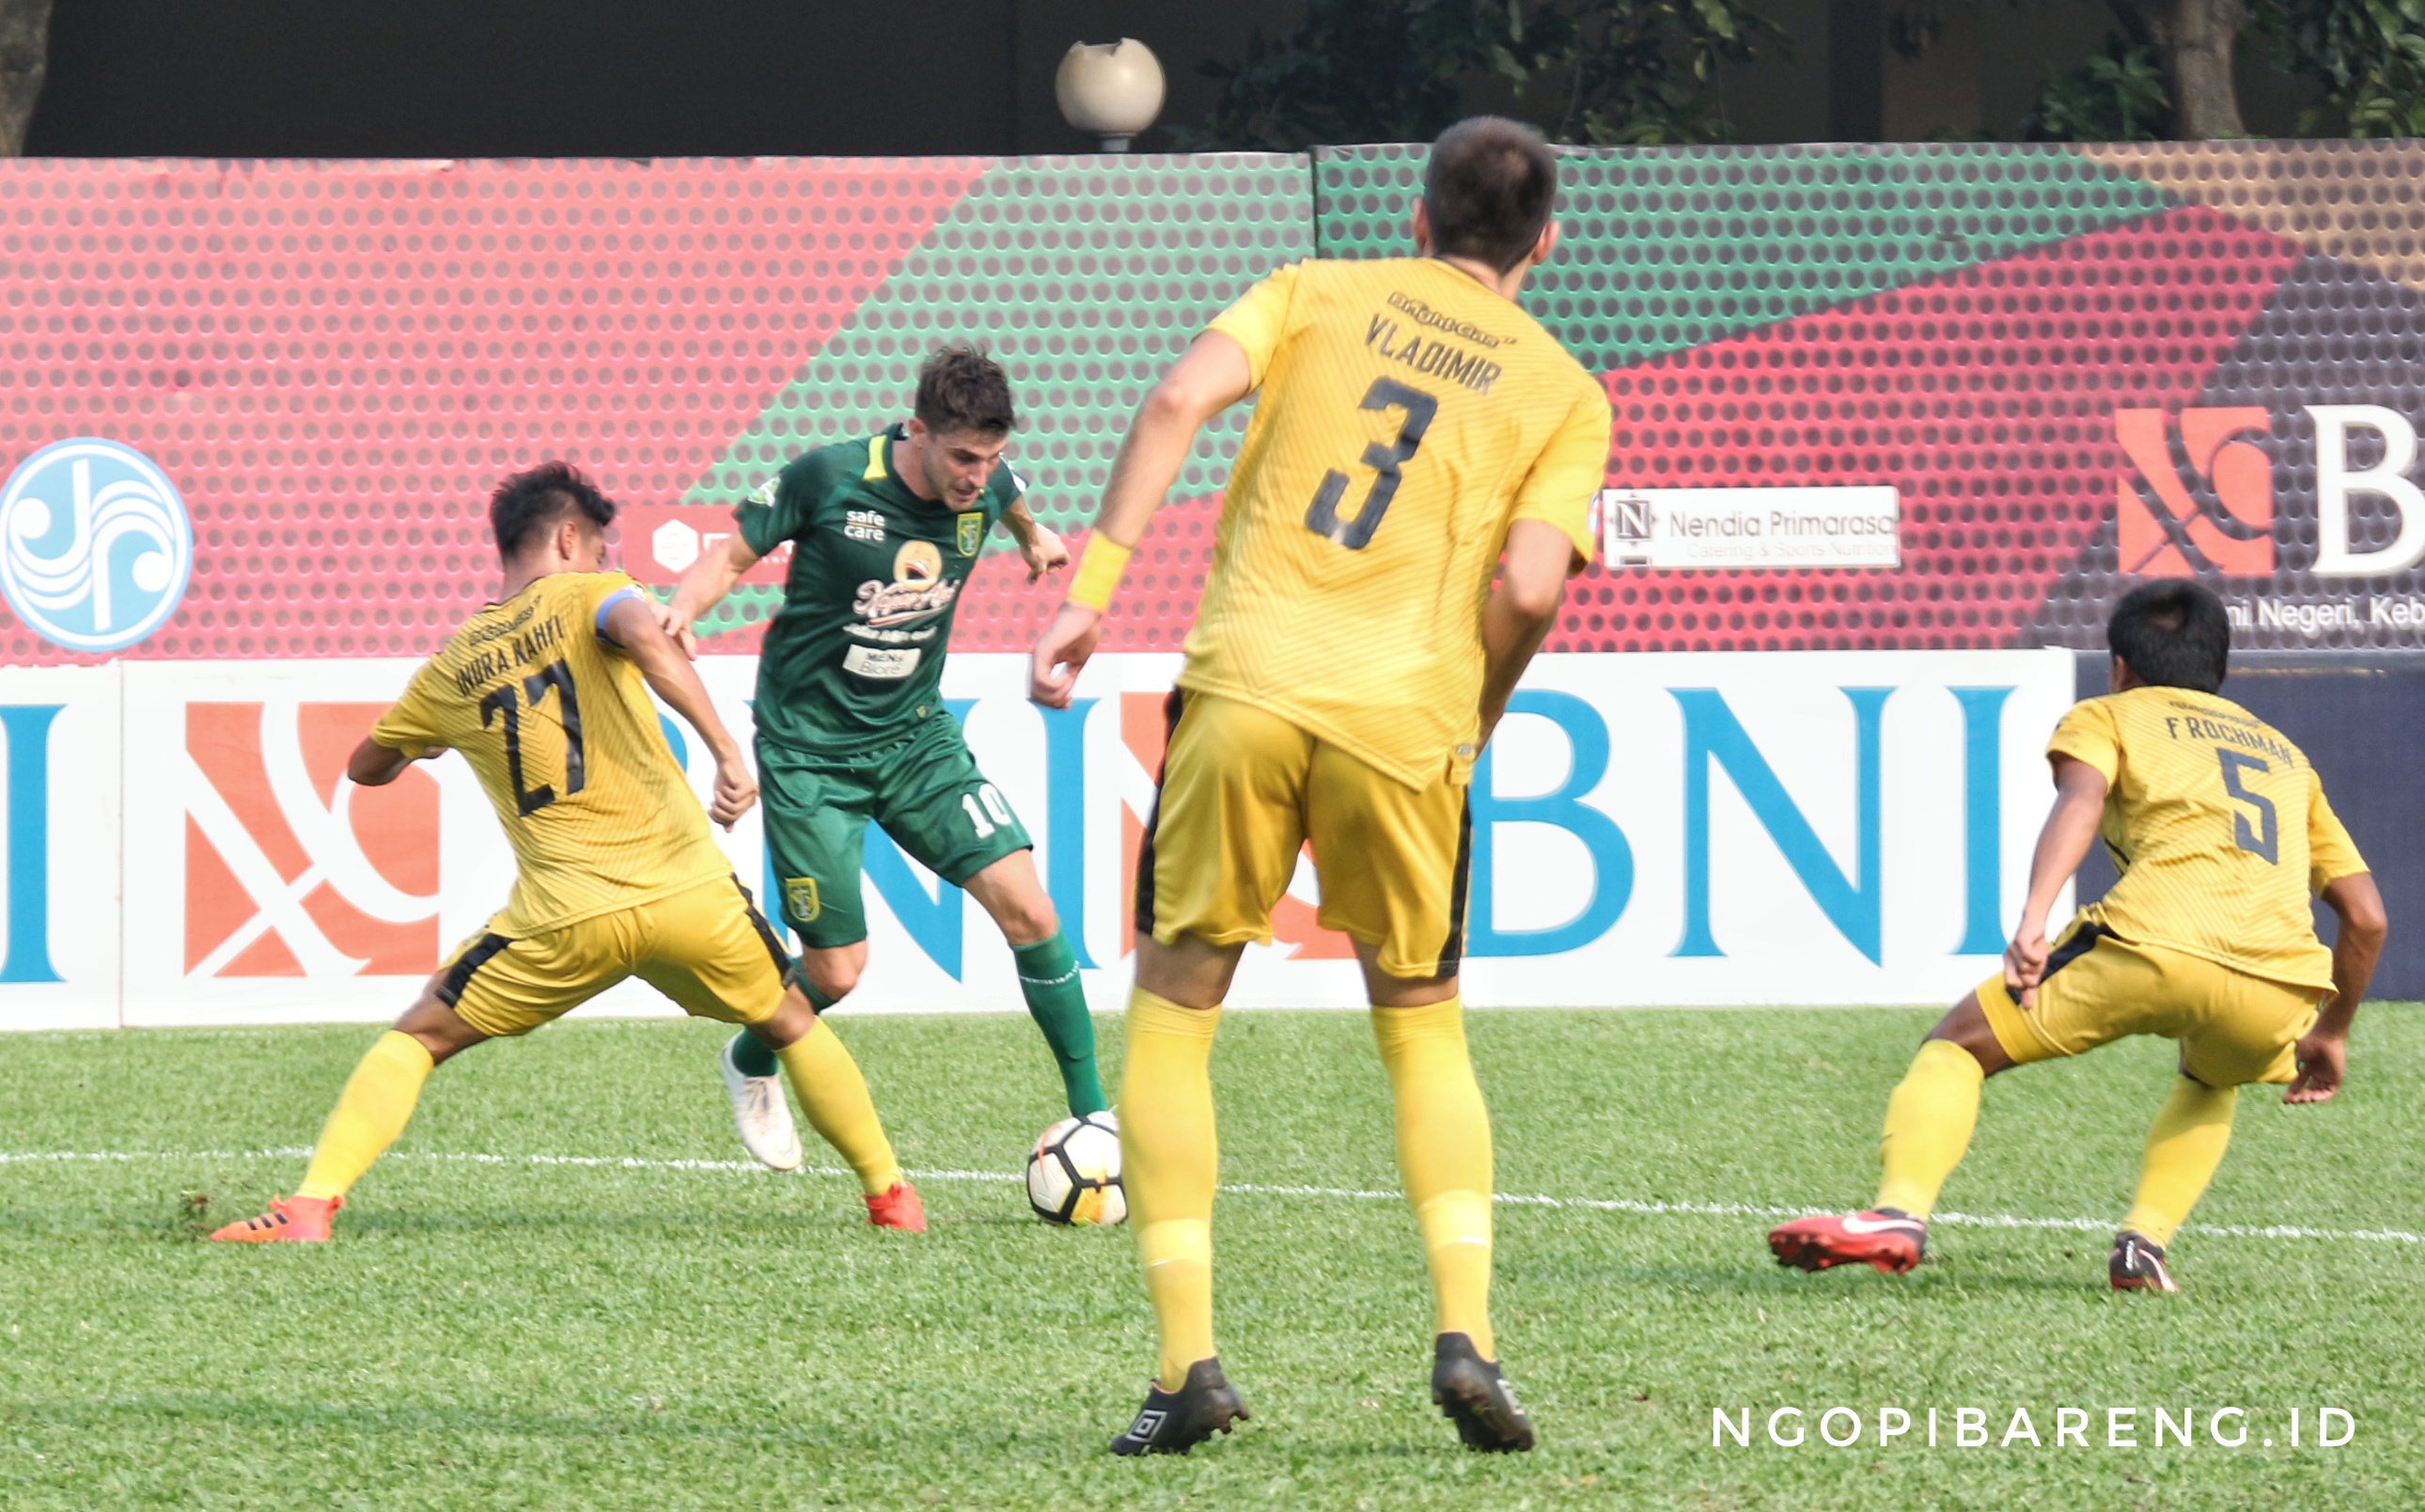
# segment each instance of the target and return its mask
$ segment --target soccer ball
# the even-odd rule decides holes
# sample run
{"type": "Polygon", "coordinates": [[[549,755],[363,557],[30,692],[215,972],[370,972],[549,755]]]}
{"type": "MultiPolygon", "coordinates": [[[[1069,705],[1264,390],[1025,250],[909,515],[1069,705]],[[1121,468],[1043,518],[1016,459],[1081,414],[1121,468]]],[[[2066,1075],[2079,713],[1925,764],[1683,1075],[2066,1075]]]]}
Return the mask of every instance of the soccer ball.
{"type": "Polygon", "coordinates": [[[1051,1223],[1079,1226],[1109,1226],[1123,1223],[1128,1212],[1121,1178],[1121,1154],[1116,1116],[1107,1110],[1057,1122],[1039,1137],[1028,1160],[1025,1181],[1030,1203],[1036,1215],[1051,1223]]]}

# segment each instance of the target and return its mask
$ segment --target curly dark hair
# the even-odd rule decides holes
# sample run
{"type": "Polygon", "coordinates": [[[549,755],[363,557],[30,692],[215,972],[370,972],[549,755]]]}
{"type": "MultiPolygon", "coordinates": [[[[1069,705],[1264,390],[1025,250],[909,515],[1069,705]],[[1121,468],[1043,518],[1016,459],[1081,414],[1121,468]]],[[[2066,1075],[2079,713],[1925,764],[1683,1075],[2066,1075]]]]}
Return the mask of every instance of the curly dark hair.
{"type": "Polygon", "coordinates": [[[938,348],[921,366],[913,413],[931,432],[940,435],[973,432],[988,436],[1004,436],[1017,423],[1009,382],[1002,368],[979,348],[956,342],[938,348]]]}
{"type": "Polygon", "coordinates": [[[553,459],[505,478],[492,495],[489,512],[492,533],[502,558],[514,558],[569,512],[576,509],[602,531],[615,519],[618,507],[578,470],[563,459],[553,459]]]}

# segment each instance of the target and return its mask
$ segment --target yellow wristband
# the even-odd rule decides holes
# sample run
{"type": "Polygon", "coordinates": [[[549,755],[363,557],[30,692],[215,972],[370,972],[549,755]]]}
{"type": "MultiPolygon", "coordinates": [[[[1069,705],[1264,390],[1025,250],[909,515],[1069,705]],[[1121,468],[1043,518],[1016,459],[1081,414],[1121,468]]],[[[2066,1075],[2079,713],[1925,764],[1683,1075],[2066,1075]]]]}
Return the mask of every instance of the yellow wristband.
{"type": "Polygon", "coordinates": [[[1067,597],[1069,602],[1080,604],[1100,613],[1106,612],[1134,549],[1118,544],[1099,532],[1091,536],[1067,597]]]}

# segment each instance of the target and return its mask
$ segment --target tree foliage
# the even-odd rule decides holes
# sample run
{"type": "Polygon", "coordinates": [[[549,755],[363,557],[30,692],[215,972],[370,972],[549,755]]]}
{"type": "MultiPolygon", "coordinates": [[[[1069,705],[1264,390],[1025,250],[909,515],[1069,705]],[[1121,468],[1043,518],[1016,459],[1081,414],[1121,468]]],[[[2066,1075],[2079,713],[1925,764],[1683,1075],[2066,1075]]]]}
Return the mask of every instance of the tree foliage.
{"type": "Polygon", "coordinates": [[[2035,141],[2150,141],[2166,139],[2173,110],[2164,70],[2146,46],[2134,45],[2120,36],[2109,35],[2104,49],[2073,69],[2054,73],[2020,130],[2025,139],[2035,141]]]}
{"type": "Polygon", "coordinates": [[[1718,141],[1730,135],[1717,84],[1719,67],[1785,44],[1785,33],[1742,0],[1312,0],[1298,28],[1276,40],[1257,31],[1239,61],[1207,63],[1202,72],[1223,83],[1219,97],[1204,126],[1177,133],[1185,147],[1293,151],[1320,143],[1428,140],[1464,114],[1470,93],[1499,80],[1554,139],[1598,144],[1718,141]]]}
{"type": "Polygon", "coordinates": [[[2258,0],[2256,9],[2256,26],[2272,40],[2277,67],[2320,78],[2326,89],[2325,109],[2309,113],[2299,128],[2309,133],[2337,115],[2351,136],[2425,136],[2425,0],[2258,0]]]}

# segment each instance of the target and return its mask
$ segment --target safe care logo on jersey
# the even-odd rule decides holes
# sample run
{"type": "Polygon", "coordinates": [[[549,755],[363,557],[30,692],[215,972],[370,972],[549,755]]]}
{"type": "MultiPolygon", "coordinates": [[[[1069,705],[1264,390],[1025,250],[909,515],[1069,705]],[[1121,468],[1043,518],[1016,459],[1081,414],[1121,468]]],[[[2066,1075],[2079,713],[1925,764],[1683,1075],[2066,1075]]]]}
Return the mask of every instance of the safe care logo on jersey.
{"type": "Polygon", "coordinates": [[[178,610],[190,577],[194,544],[190,520],[178,492],[163,471],[138,451],[110,439],[81,438],[51,443],[24,459],[0,490],[0,592],[20,619],[43,638],[72,652],[103,653],[129,647],[148,638],[178,610]]]}
{"type": "Polygon", "coordinates": [[[413,769],[387,788],[361,788],[343,777],[348,755],[384,710],[384,705],[285,702],[187,704],[181,780],[185,821],[184,967],[193,979],[420,975],[438,965],[439,789],[429,774],[413,769]]]}
{"type": "Polygon", "coordinates": [[[2272,415],[2261,406],[2184,408],[2173,433],[2162,409],[2127,408],[2114,411],[2115,435],[2134,472],[2117,480],[2117,564],[2123,574],[2186,578],[2202,572],[2252,578],[2274,572],[2272,460],[2257,442],[2271,436],[2272,415]]]}

